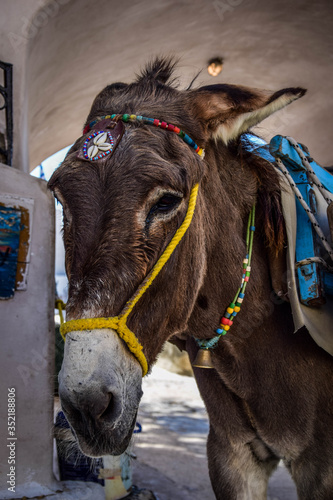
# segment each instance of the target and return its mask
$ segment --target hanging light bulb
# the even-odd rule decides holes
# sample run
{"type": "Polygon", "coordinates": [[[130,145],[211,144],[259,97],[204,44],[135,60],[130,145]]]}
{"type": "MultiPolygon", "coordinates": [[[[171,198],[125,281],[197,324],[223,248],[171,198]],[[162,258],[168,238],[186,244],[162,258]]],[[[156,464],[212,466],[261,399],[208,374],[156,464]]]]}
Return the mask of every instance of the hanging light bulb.
{"type": "Polygon", "coordinates": [[[219,75],[222,70],[223,66],[223,59],[220,57],[215,57],[217,58],[212,58],[212,59],[208,61],[208,65],[207,70],[210,75],[215,77],[215,76],[219,75]]]}

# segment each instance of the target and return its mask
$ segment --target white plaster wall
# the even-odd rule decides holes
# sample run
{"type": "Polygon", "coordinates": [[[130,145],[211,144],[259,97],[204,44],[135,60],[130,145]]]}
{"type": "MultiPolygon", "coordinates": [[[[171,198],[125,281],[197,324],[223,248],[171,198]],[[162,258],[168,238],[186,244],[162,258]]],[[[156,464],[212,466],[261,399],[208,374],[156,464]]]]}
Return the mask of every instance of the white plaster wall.
{"type": "Polygon", "coordinates": [[[54,482],[52,471],[53,427],[54,358],[54,201],[51,193],[47,191],[45,182],[12,168],[0,165],[0,195],[9,194],[32,199],[34,204],[31,246],[31,254],[26,291],[16,292],[14,298],[7,300],[0,300],[0,433],[1,437],[0,456],[0,499],[47,493],[54,482]],[[15,495],[8,492],[6,483],[9,470],[7,440],[7,394],[10,387],[16,388],[16,470],[17,486],[15,495]]]}
{"type": "Polygon", "coordinates": [[[17,168],[26,172],[30,172],[29,161],[28,142],[29,138],[28,125],[28,91],[26,83],[27,57],[28,45],[34,35],[34,30],[32,25],[32,21],[35,11],[50,0],[0,0],[0,60],[13,64],[14,120],[14,141],[13,164],[17,168]]]}

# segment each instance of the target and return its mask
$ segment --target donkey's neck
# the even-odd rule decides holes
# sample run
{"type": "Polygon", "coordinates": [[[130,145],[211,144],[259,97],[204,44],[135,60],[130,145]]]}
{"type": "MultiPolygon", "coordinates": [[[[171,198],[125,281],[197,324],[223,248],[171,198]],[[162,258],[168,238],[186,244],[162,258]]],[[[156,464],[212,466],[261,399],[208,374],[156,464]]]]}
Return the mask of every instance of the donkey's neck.
{"type": "MultiPolygon", "coordinates": [[[[249,213],[257,197],[258,182],[255,174],[248,163],[243,161],[237,154],[218,144],[214,144],[208,149],[207,160],[209,167],[209,174],[202,187],[206,205],[204,209],[204,221],[206,233],[207,271],[189,326],[195,325],[196,334],[201,338],[213,337],[221,317],[233,299],[241,283],[243,259],[246,255],[246,231],[249,213]]],[[[247,328],[254,328],[254,324],[260,322],[265,313],[263,305],[272,292],[268,267],[268,255],[264,242],[262,226],[263,220],[262,207],[257,204],[257,212],[256,221],[257,229],[254,236],[252,270],[243,305],[232,327],[233,333],[239,331],[241,326],[246,322],[247,328]],[[243,317],[247,318],[245,322],[238,319],[243,317]]]]}

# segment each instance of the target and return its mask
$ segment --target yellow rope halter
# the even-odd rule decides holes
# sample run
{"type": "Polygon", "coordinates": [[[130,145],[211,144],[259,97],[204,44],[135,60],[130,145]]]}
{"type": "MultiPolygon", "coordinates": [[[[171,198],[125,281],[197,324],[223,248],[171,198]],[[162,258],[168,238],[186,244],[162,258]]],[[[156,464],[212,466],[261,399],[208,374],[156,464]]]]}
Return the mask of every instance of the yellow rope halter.
{"type": "Polygon", "coordinates": [[[142,368],[143,376],[147,375],[148,369],[148,364],[141,345],[135,335],[127,326],[126,322],[128,317],[139,300],[147,290],[171,256],[173,252],[183,237],[191,223],[194,213],[198,192],[199,184],[196,184],[191,191],[187,212],[184,220],[165,250],[151,271],[143,281],[134,294],[126,304],[119,316],[107,318],[93,318],[73,320],[61,323],[60,332],[64,340],[67,333],[74,331],[78,331],[109,328],[116,331],[119,336],[127,345],[129,349],[138,360],[142,368]]]}

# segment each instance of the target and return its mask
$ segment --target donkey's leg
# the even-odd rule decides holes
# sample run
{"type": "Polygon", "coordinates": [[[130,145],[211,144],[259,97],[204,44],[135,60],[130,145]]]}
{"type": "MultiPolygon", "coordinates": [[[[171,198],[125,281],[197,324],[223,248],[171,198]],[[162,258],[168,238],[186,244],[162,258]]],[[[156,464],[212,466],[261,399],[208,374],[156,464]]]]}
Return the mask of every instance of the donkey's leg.
{"type": "Polygon", "coordinates": [[[315,445],[311,446],[296,459],[287,465],[295,482],[299,498],[303,500],[333,500],[333,462],[332,449],[322,435],[323,439],[318,441],[315,445]]]}
{"type": "MultiPolygon", "coordinates": [[[[200,392],[206,406],[210,421],[210,431],[207,446],[208,461],[210,478],[217,500],[266,500],[268,480],[279,460],[272,451],[264,443],[257,434],[251,415],[242,394],[238,395],[226,385],[216,370],[194,368],[194,372],[200,392]]],[[[186,347],[192,361],[196,351],[189,341],[186,347]]],[[[228,358],[229,364],[229,368],[233,363],[228,358]]]]}
{"type": "Polygon", "coordinates": [[[212,484],[217,500],[266,500],[267,494],[268,479],[280,460],[272,454],[259,439],[255,438],[251,441],[247,443],[232,444],[222,437],[220,430],[217,434],[212,427],[209,434],[207,447],[208,455],[209,471],[212,484]]]}

